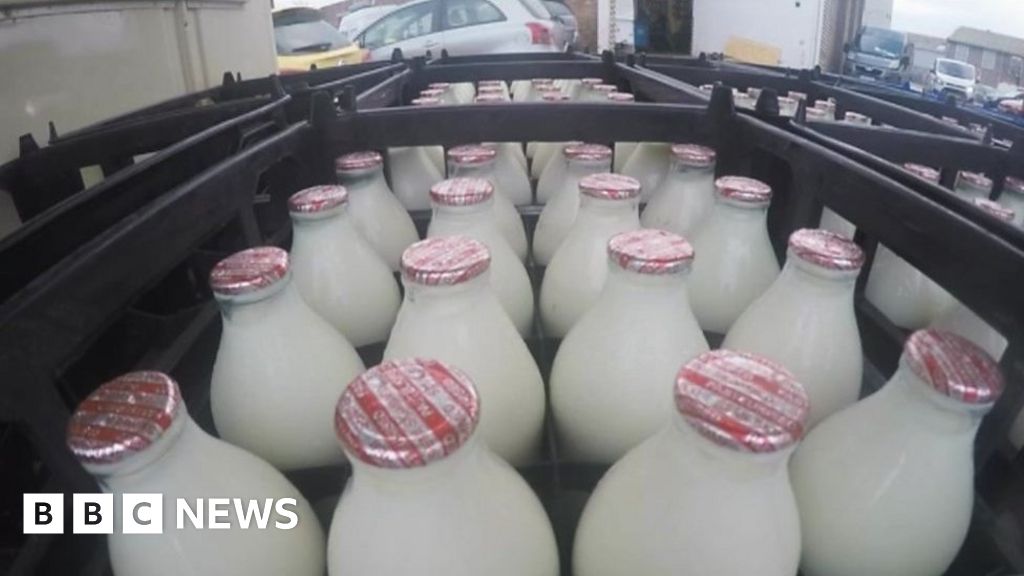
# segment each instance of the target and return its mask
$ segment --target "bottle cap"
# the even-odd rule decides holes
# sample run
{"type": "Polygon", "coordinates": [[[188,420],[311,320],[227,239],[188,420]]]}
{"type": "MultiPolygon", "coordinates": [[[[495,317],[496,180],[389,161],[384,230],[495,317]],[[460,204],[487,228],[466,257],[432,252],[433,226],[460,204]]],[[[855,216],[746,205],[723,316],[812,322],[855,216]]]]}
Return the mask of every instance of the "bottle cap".
{"type": "Polygon", "coordinates": [[[622,269],[642,274],[657,275],[673,274],[689,269],[694,257],[694,249],[686,239],[676,234],[667,231],[654,229],[641,229],[618,234],[610,239],[607,248],[610,259],[622,269]]]}
{"type": "Polygon", "coordinates": [[[285,250],[275,247],[257,247],[238,252],[220,261],[210,272],[210,287],[217,296],[236,296],[253,293],[272,286],[286,277],[289,269],[289,255],[285,250]]]}
{"type": "Polygon", "coordinates": [[[639,181],[629,176],[611,173],[590,174],[581,179],[578,186],[581,193],[590,197],[607,200],[623,200],[637,198],[640,194],[641,185],[639,181]]]}
{"type": "Polygon", "coordinates": [[[444,94],[445,90],[437,88],[429,88],[420,91],[420,97],[429,97],[438,98],[444,94]]]}
{"type": "Polygon", "coordinates": [[[851,111],[847,111],[844,116],[845,121],[853,123],[862,124],[871,124],[871,118],[863,114],[851,111]]]}
{"type": "Polygon", "coordinates": [[[501,80],[479,80],[478,83],[478,88],[485,88],[490,87],[505,88],[505,82],[501,80]]]}
{"type": "Polygon", "coordinates": [[[566,145],[563,149],[563,153],[566,158],[570,160],[595,161],[610,160],[612,156],[612,151],[610,147],[598,144],[576,143],[566,145]]]}
{"type": "Polygon", "coordinates": [[[1004,188],[1006,191],[1013,192],[1019,194],[1024,194],[1024,179],[1013,177],[1006,177],[1005,182],[1004,188]]]}
{"type": "Polygon", "coordinates": [[[433,185],[430,190],[431,201],[444,206],[468,206],[482,203],[492,198],[494,193],[494,187],[488,180],[477,178],[458,177],[441,181],[433,185]]]}
{"type": "Polygon", "coordinates": [[[806,93],[797,91],[790,90],[788,92],[788,96],[795,99],[800,100],[807,100],[808,96],[806,93]]]}
{"type": "Polygon", "coordinates": [[[740,176],[723,176],[715,181],[716,190],[719,196],[733,202],[754,207],[762,207],[769,205],[772,195],[772,190],[769,185],[756,179],[740,176]]]}
{"type": "Polygon", "coordinates": [[[551,85],[554,81],[553,79],[549,78],[532,78],[531,81],[532,85],[537,86],[547,85],[551,85]]]}
{"type": "Polygon", "coordinates": [[[581,79],[581,84],[588,86],[595,86],[603,83],[603,80],[601,78],[591,77],[586,77],[581,79]]]}
{"type": "Polygon", "coordinates": [[[382,166],[383,162],[383,157],[378,151],[362,151],[342,155],[335,160],[335,167],[336,171],[355,171],[382,166]]]}
{"type": "Polygon", "coordinates": [[[440,361],[424,359],[387,360],[363,373],[346,386],[337,403],[335,414],[335,431],[345,451],[361,461],[379,468],[416,468],[441,460],[457,450],[470,439],[479,421],[479,398],[472,382],[462,371],[440,361]]]}
{"type": "Polygon", "coordinates": [[[610,84],[597,84],[592,86],[592,90],[609,94],[617,91],[617,86],[610,84]]]}
{"type": "Polygon", "coordinates": [[[994,403],[1002,393],[1004,382],[998,365],[985,351],[970,341],[953,333],[932,329],[925,329],[914,332],[905,343],[902,360],[918,378],[943,395],[964,404],[975,405],[986,405],[994,403]]]}
{"type": "Polygon", "coordinates": [[[167,375],[159,372],[131,372],[103,384],[78,405],[69,422],[67,433],[67,443],[72,453],[84,464],[115,464],[143,451],[159,440],[175,421],[182,408],[182,399],[177,383],[167,375]]]}
{"type": "Polygon", "coordinates": [[[992,180],[983,174],[974,172],[964,171],[958,171],[958,184],[963,184],[970,188],[987,192],[991,190],[992,186],[992,180]]]}
{"type": "Polygon", "coordinates": [[[716,159],[716,151],[708,147],[695,144],[683,143],[671,145],[671,153],[679,163],[685,166],[700,168],[704,168],[709,167],[715,163],[716,159]]]}
{"type": "Polygon", "coordinates": [[[610,92],[607,96],[610,101],[619,102],[635,102],[635,96],[629,93],[619,92],[610,92]]]}
{"type": "Polygon", "coordinates": [[[921,178],[934,183],[939,183],[940,175],[939,171],[933,168],[919,164],[907,162],[903,164],[903,168],[909,172],[921,178]]]}
{"type": "Polygon", "coordinates": [[[442,104],[442,102],[439,98],[433,97],[420,97],[412,100],[411,103],[416,106],[433,106],[442,104]]]}
{"type": "Polygon", "coordinates": [[[449,159],[454,163],[458,165],[477,165],[486,163],[495,159],[497,155],[497,150],[493,147],[488,147],[481,144],[471,144],[469,145],[462,145],[449,149],[448,154],[449,159]]]}
{"type": "Polygon", "coordinates": [[[479,276],[489,268],[491,260],[490,252],[484,244],[467,236],[447,236],[426,239],[412,245],[404,251],[401,260],[402,275],[406,280],[418,284],[432,286],[461,284],[479,276]]]}
{"type": "Polygon", "coordinates": [[[497,103],[504,102],[505,98],[502,93],[494,92],[481,92],[474,98],[474,102],[479,103],[497,103]]]}
{"type": "Polygon", "coordinates": [[[328,211],[348,203],[348,194],[346,188],[340,185],[322,185],[307,188],[296,193],[289,198],[287,205],[291,214],[315,214],[328,211]]]}
{"type": "Polygon", "coordinates": [[[570,99],[569,95],[557,89],[555,90],[542,92],[541,97],[543,101],[550,102],[560,102],[567,101],[570,99]]]}
{"type": "Polygon", "coordinates": [[[683,419],[701,435],[718,444],[741,452],[768,453],[779,451],[796,444],[804,433],[809,407],[808,397],[805,390],[788,370],[775,363],[756,355],[722,349],[704,353],[684,365],[677,375],[674,393],[676,406],[683,419]]]}
{"type": "Polygon", "coordinates": [[[985,198],[975,198],[973,201],[974,205],[980,208],[991,215],[1006,222],[1012,222],[1016,215],[1014,210],[1007,208],[996,202],[985,198]]]}
{"type": "Polygon", "coordinates": [[[790,253],[802,260],[816,266],[830,270],[841,271],[857,271],[861,269],[865,261],[865,255],[862,249],[850,239],[830,231],[819,229],[801,229],[791,234],[788,241],[790,253]]]}

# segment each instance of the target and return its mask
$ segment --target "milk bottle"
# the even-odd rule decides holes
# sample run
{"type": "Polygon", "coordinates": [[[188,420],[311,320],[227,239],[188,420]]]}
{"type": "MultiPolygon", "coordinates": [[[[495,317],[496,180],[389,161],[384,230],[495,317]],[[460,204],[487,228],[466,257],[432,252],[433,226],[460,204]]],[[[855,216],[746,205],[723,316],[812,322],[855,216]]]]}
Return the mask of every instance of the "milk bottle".
{"type": "Polygon", "coordinates": [[[673,157],[671,169],[658,188],[651,196],[650,200],[641,216],[641,222],[644,227],[668,230],[684,236],[691,233],[706,217],[714,203],[714,175],[716,155],[715,150],[695,144],[673,144],[670,149],[673,157]]]}
{"type": "Polygon", "coordinates": [[[1003,381],[996,363],[982,350],[959,336],[932,329],[915,332],[907,341],[896,374],[880,391],[829,418],[812,431],[794,456],[791,467],[792,480],[799,507],[803,540],[801,571],[808,576],[886,575],[933,576],[944,573],[961,547],[968,530],[973,506],[973,441],[981,420],[1002,392],[1003,381]]]}
{"type": "MultiPolygon", "coordinates": [[[[532,156],[533,160],[530,173],[531,177],[537,179],[541,177],[544,171],[558,151],[562,149],[567,143],[565,142],[536,142],[532,144],[534,148],[532,156]]],[[[560,92],[545,92],[542,99],[545,102],[564,102],[569,100],[568,95],[560,92]]]]}
{"type": "Polygon", "coordinates": [[[438,90],[441,92],[438,96],[444,104],[452,105],[461,103],[459,97],[454,88],[453,84],[446,82],[436,82],[428,84],[428,90],[432,93],[438,90]]]}
{"type": "Polygon", "coordinates": [[[706,219],[693,233],[691,242],[699,257],[695,260],[689,282],[691,306],[703,330],[725,334],[741,313],[771,285],[779,274],[779,268],[767,234],[766,218],[772,192],[767,184],[750,178],[735,176],[725,176],[715,181],[715,202],[706,219]]]}
{"type": "Polygon", "coordinates": [[[580,143],[567,145],[563,153],[568,165],[558,183],[552,185],[553,197],[547,202],[538,219],[533,238],[533,256],[536,263],[545,267],[549,264],[555,252],[570,230],[578,212],[580,200],[579,181],[590,174],[609,173],[612,153],[610,148],[601,145],[580,143]]]}
{"type": "Polygon", "coordinates": [[[516,205],[527,205],[531,203],[533,195],[529,176],[525,166],[525,156],[521,164],[518,156],[522,154],[520,144],[512,142],[504,142],[502,143],[484,143],[483,146],[494,148],[497,152],[494,163],[494,173],[497,181],[496,186],[503,191],[502,193],[516,205]]]}
{"type": "Polygon", "coordinates": [[[1013,221],[1019,227],[1024,227],[1024,179],[1020,179],[1012,177],[1007,177],[1004,184],[1003,190],[998,200],[1001,205],[1013,211],[1015,215],[1013,221]]]}
{"type": "Polygon", "coordinates": [[[798,109],[799,103],[798,99],[788,96],[780,96],[777,98],[780,116],[787,117],[794,117],[798,109]]]}
{"type": "MultiPolygon", "coordinates": [[[[444,178],[443,147],[437,146],[416,146],[414,147],[394,147],[388,149],[388,169],[389,181],[396,197],[407,210],[427,210],[430,206],[427,185],[444,178]]],[[[435,98],[419,98],[412,101],[415,106],[432,106],[439,105],[441,101],[435,98]]]]}
{"type": "Polygon", "coordinates": [[[499,93],[503,95],[505,100],[511,100],[511,94],[508,86],[503,80],[482,80],[478,82],[477,89],[477,96],[481,95],[485,93],[499,93]]]}
{"type": "MultiPolygon", "coordinates": [[[[452,177],[480,178],[489,181],[494,187],[494,210],[499,228],[520,260],[525,261],[528,250],[527,240],[523,221],[513,204],[514,200],[505,194],[502,189],[502,184],[495,171],[496,148],[479,145],[463,145],[448,150],[450,160],[452,164],[450,173],[452,177]]],[[[529,198],[524,201],[529,204],[529,198]]]]}
{"type": "Polygon", "coordinates": [[[591,86],[590,95],[590,102],[606,103],[608,100],[608,95],[617,91],[617,87],[615,85],[602,83],[591,86]]]}
{"type": "Polygon", "coordinates": [[[535,458],[540,444],[545,404],[544,386],[537,365],[494,294],[489,272],[490,254],[482,243],[465,236],[430,238],[411,247],[404,255],[403,281],[406,287],[406,296],[396,324],[384,354],[384,358],[419,357],[435,358],[461,367],[478,385],[483,405],[481,436],[495,453],[514,465],[526,464],[535,458]]]}
{"type": "Polygon", "coordinates": [[[488,247],[491,255],[491,280],[494,293],[521,335],[528,336],[532,327],[534,303],[531,281],[523,264],[518,258],[498,228],[494,208],[494,190],[489,181],[476,178],[455,178],[435,184],[430,191],[434,204],[434,211],[427,234],[429,238],[441,236],[467,236],[483,243],[488,247]]]}
{"type": "Polygon", "coordinates": [[[671,154],[671,143],[641,142],[636,147],[623,167],[622,173],[638,180],[643,188],[642,201],[647,202],[658,188],[669,169],[671,154]]]}
{"type": "Polygon", "coordinates": [[[627,161],[635,151],[638,144],[637,142],[616,142],[614,150],[614,159],[613,170],[617,173],[621,173],[627,161]]]}
{"type": "Polygon", "coordinates": [[[432,98],[440,100],[442,104],[450,105],[455,103],[453,96],[449,95],[447,89],[435,88],[422,89],[419,94],[421,98],[432,98]]]}
{"type": "Polygon", "coordinates": [[[388,266],[357,231],[348,212],[348,194],[344,187],[334,185],[308,188],[293,195],[288,203],[293,225],[293,240],[291,254],[291,266],[297,288],[308,305],[348,339],[353,346],[361,346],[386,341],[400,304],[400,295],[398,285],[388,266]]]}
{"type": "Polygon", "coordinates": [[[863,367],[861,344],[854,308],[854,291],[856,279],[865,260],[864,252],[852,240],[825,230],[804,229],[794,232],[789,238],[786,264],[781,274],[767,291],[744,311],[730,329],[721,347],[755,353],[789,368],[805,388],[810,400],[809,427],[857,400],[860,392],[863,367]]]}
{"type": "Polygon", "coordinates": [[[601,78],[589,77],[580,79],[580,88],[579,92],[574,99],[581,102],[596,101],[595,86],[603,84],[603,80],[601,78]]]}
{"type": "Polygon", "coordinates": [[[803,434],[807,405],[805,392],[786,369],[758,357],[724,349],[698,355],[679,371],[674,390],[675,412],[662,430],[629,452],[606,473],[587,503],[576,532],[573,559],[575,576],[696,576],[725,575],[794,576],[799,559],[801,527],[786,467],[791,453],[803,434]]]}
{"type": "Polygon", "coordinates": [[[560,143],[561,145],[546,164],[540,177],[537,182],[537,202],[544,205],[550,201],[557,191],[561,189],[565,179],[568,167],[568,159],[565,155],[566,148],[585,144],[581,141],[573,141],[565,143],[560,143]]]}
{"type": "Polygon", "coordinates": [[[210,400],[213,418],[221,438],[254,453],[283,471],[339,463],[342,457],[332,444],[330,416],[323,411],[346,381],[363,370],[362,361],[345,337],[309,308],[291,281],[288,254],[279,248],[259,247],[236,253],[217,264],[210,274],[210,286],[221,309],[223,328],[211,379],[210,400]]]}
{"type": "Polygon", "coordinates": [[[872,120],[869,116],[848,110],[844,115],[843,121],[847,123],[861,125],[869,126],[872,124],[872,120]]]}
{"type": "Polygon", "coordinates": [[[618,233],[639,229],[638,206],[641,185],[634,179],[627,176],[605,173],[588,175],[579,181],[580,200],[579,213],[564,240],[554,253],[544,275],[540,295],[540,312],[545,332],[549,337],[562,338],[599,297],[607,275],[607,241],[618,233]]]}
{"type": "Polygon", "coordinates": [[[609,93],[607,97],[608,101],[618,103],[629,103],[635,101],[635,96],[629,93],[617,92],[618,91],[609,93]]]}
{"type": "Polygon", "coordinates": [[[966,171],[960,171],[958,173],[954,189],[955,192],[969,201],[976,198],[983,199],[988,199],[991,193],[992,185],[992,180],[983,174],[966,171]]]}
{"type": "Polygon", "coordinates": [[[336,176],[349,192],[349,209],[357,228],[393,270],[397,271],[402,251],[418,239],[418,234],[409,215],[401,203],[392,193],[383,177],[383,156],[375,151],[354,152],[341,156],[335,162],[336,176]]]}
{"type": "Polygon", "coordinates": [[[661,230],[635,230],[614,236],[608,243],[609,274],[600,296],[561,343],[554,361],[550,382],[552,408],[561,455],[568,460],[610,464],[667,424],[671,414],[670,404],[666,400],[665,383],[671,381],[681,365],[709,349],[708,345],[689,307],[686,281],[694,250],[683,237],[661,230]]]}
{"type": "Polygon", "coordinates": [[[940,176],[939,171],[934,168],[915,163],[908,162],[903,164],[903,168],[916,176],[934,184],[939,184],[940,176]]]}
{"type": "Polygon", "coordinates": [[[387,360],[350,383],[338,401],[335,419],[339,440],[353,463],[353,473],[336,507],[328,541],[328,572],[333,576],[375,576],[409,574],[460,576],[558,576],[558,555],[552,527],[536,496],[518,474],[489,450],[474,429],[485,424],[489,401],[474,391],[474,379],[450,364],[431,359],[387,360]]]}
{"type": "Polygon", "coordinates": [[[72,453],[96,479],[102,491],[115,496],[114,531],[107,538],[111,567],[117,576],[177,576],[182,574],[241,576],[252,574],[294,574],[298,576],[320,576],[324,570],[324,536],[313,510],[296,488],[278,471],[254,455],[207,435],[189,416],[176,381],[160,372],[134,372],[119,377],[99,387],[78,406],[68,423],[67,442],[72,453]],[[202,505],[200,500],[213,497],[240,498],[244,508],[252,505],[251,499],[270,516],[266,529],[257,529],[255,520],[244,530],[233,513],[218,520],[231,526],[225,529],[196,529],[186,514],[182,530],[176,527],[176,499],[183,498],[191,510],[202,505]],[[162,534],[142,536],[123,533],[121,501],[124,493],[158,494],[163,496],[162,534]],[[264,506],[267,498],[275,500],[270,506],[284,505],[285,499],[295,499],[284,508],[298,517],[292,529],[279,528],[277,523],[288,524],[289,518],[264,506]]]}

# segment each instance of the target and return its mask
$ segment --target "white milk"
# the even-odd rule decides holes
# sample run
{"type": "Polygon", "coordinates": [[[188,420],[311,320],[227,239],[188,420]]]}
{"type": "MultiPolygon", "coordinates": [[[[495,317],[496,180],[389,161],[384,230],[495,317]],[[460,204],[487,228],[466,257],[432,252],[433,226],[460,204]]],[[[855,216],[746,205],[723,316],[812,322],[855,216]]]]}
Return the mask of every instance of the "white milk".
{"type": "MultiPolygon", "coordinates": [[[[189,417],[177,385],[168,375],[156,372],[132,372],[103,385],[78,406],[68,425],[68,446],[89,473],[96,477],[102,491],[114,495],[114,533],[107,536],[111,567],[117,576],[177,576],[183,574],[214,574],[232,576],[255,574],[293,574],[297,576],[322,576],[324,569],[324,536],[314,511],[295,487],[281,473],[252,454],[207,435],[189,417]],[[183,529],[177,529],[177,498],[183,498],[194,512],[202,498],[242,498],[242,507],[248,507],[251,499],[270,516],[267,529],[257,529],[255,519],[247,530],[240,527],[231,502],[226,506],[233,511],[218,520],[231,526],[221,529],[196,529],[186,514],[183,529]],[[123,534],[121,495],[128,493],[158,494],[163,496],[162,534],[150,535],[123,534]],[[292,529],[277,528],[277,523],[289,524],[290,518],[264,508],[265,499],[295,499],[284,509],[295,514],[298,521],[292,529]]],[[[199,517],[206,521],[206,502],[199,517]]],[[[149,512],[140,508],[140,517],[149,512]]]]}
{"type": "Polygon", "coordinates": [[[558,148],[553,156],[547,163],[537,182],[536,191],[537,203],[541,204],[545,204],[549,202],[561,188],[568,168],[568,160],[565,154],[565,148],[572,146],[578,146],[585,143],[579,141],[566,142],[559,148],[558,148]]]}
{"type": "Polygon", "coordinates": [[[211,380],[210,400],[213,418],[220,437],[261,457],[283,471],[339,463],[343,458],[333,445],[329,407],[347,381],[363,370],[363,363],[345,337],[309,308],[291,281],[287,253],[278,248],[262,247],[240,252],[220,262],[211,273],[211,287],[221,309],[223,326],[211,380]]]}
{"type": "Polygon", "coordinates": [[[714,175],[716,155],[714,150],[706,147],[692,144],[673,144],[670,149],[673,157],[671,167],[658,189],[653,192],[646,207],[641,215],[641,222],[644,227],[666,230],[686,237],[706,218],[714,203],[714,175]]]}
{"type": "MultiPolygon", "coordinates": [[[[688,363],[679,373],[675,390],[675,413],[662,430],[632,450],[605,474],[587,503],[576,532],[573,559],[575,576],[692,576],[733,575],[794,576],[800,556],[800,524],[786,467],[790,454],[801,436],[808,402],[801,388],[783,368],[755,357],[724,350],[705,353],[688,363]],[[741,406],[734,402],[736,396],[745,398],[741,406]]],[[[671,403],[668,381],[663,402],[671,403]]]]}
{"type": "Polygon", "coordinates": [[[451,89],[451,84],[444,82],[432,83],[429,88],[420,91],[420,98],[438,98],[443,104],[450,105],[455,105],[459,103],[454,93],[451,89]]]}
{"type": "MultiPolygon", "coordinates": [[[[427,210],[430,206],[428,190],[431,183],[441,180],[444,176],[443,147],[437,146],[418,146],[388,148],[388,179],[395,195],[407,210],[427,210]]],[[[441,104],[441,100],[434,98],[416,98],[412,104],[419,106],[431,106],[441,104]]]]}
{"type": "Polygon", "coordinates": [[[398,270],[401,254],[406,247],[418,240],[418,234],[408,213],[389,188],[383,176],[383,157],[376,151],[367,151],[343,155],[335,161],[336,174],[341,184],[345,186],[349,194],[349,210],[358,229],[392,270],[398,270]]]}
{"type": "Polygon", "coordinates": [[[1002,391],[1002,379],[996,364],[984,352],[955,334],[927,330],[917,332],[908,340],[897,373],[880,391],[827,419],[810,433],[791,461],[791,475],[800,510],[803,539],[802,573],[808,576],[846,576],[872,574],[888,574],[906,576],[933,576],[944,573],[958,552],[968,531],[973,505],[973,440],[982,418],[1002,391]]]}
{"type": "Polygon", "coordinates": [[[666,383],[672,381],[680,366],[708,349],[708,345],[689,307],[686,280],[694,251],[683,237],[660,230],[636,230],[616,235],[608,243],[609,273],[600,297],[562,341],[554,361],[550,380],[551,402],[560,456],[566,460],[610,464],[667,424],[672,411],[666,396],[666,383]]]}
{"type": "Polygon", "coordinates": [[[692,233],[691,242],[697,254],[689,282],[691,306],[703,330],[724,335],[741,313],[769,287],[779,274],[779,267],[769,240],[766,223],[767,211],[771,197],[771,189],[767,184],[744,177],[727,176],[717,179],[715,203],[704,222],[692,233]]]}
{"type": "Polygon", "coordinates": [[[488,247],[491,255],[491,282],[494,293],[521,335],[528,336],[531,330],[534,314],[534,301],[531,281],[523,264],[517,257],[498,228],[494,211],[493,186],[486,180],[471,178],[455,178],[438,183],[431,188],[434,210],[427,234],[428,238],[443,236],[467,236],[481,242],[488,247]]]}
{"type": "Polygon", "coordinates": [[[745,311],[733,325],[722,344],[723,348],[754,353],[779,363],[791,370],[806,390],[810,400],[809,427],[856,401],[860,392],[863,369],[863,356],[854,307],[854,287],[865,258],[863,251],[849,239],[824,230],[802,229],[790,235],[785,267],[772,286],[745,311]]]}
{"type": "Polygon", "coordinates": [[[385,358],[415,357],[434,358],[450,363],[465,371],[476,382],[483,404],[480,433],[486,444],[500,456],[514,465],[535,461],[540,444],[545,404],[544,386],[536,363],[494,294],[488,272],[490,257],[483,243],[464,236],[428,239],[411,247],[405,254],[403,278],[407,293],[384,354],[385,358]]]}
{"type": "Polygon", "coordinates": [[[466,145],[453,148],[448,151],[451,164],[450,177],[482,178],[489,181],[495,187],[494,208],[499,228],[520,260],[525,262],[528,252],[528,243],[523,222],[511,199],[503,193],[495,168],[495,159],[498,153],[495,148],[479,145],[466,145]]]}
{"type": "Polygon", "coordinates": [[[496,93],[501,95],[504,100],[511,100],[512,96],[508,84],[501,80],[480,80],[477,85],[477,97],[478,97],[486,93],[496,93]]]}
{"type": "MultiPolygon", "coordinates": [[[[558,163],[565,167],[561,170],[562,177],[550,187],[552,191],[538,219],[533,238],[533,259],[538,265],[547,266],[570,230],[578,212],[580,201],[579,183],[581,179],[592,174],[609,172],[611,161],[611,151],[607,146],[582,144],[567,145],[562,154],[564,161],[558,163]]],[[[549,167],[557,163],[553,161],[549,167]]]]}
{"type": "MultiPolygon", "coordinates": [[[[533,146],[532,162],[530,168],[530,177],[537,179],[541,178],[546,168],[549,164],[558,154],[568,142],[534,142],[529,144],[533,146]]],[[[559,91],[552,91],[543,93],[542,101],[547,103],[560,102],[565,102],[569,100],[569,96],[559,91]]]]}
{"type": "Polygon", "coordinates": [[[999,198],[998,202],[1005,207],[1013,211],[1015,215],[1013,221],[1018,227],[1024,227],[1024,180],[1011,177],[1007,177],[1005,181],[1003,190],[999,198]]]}
{"type": "Polygon", "coordinates": [[[976,198],[981,199],[988,199],[991,193],[992,187],[992,180],[983,174],[966,171],[959,171],[957,177],[954,188],[955,192],[962,197],[970,201],[976,198]]]}
{"type": "Polygon", "coordinates": [[[561,339],[599,297],[607,274],[607,241],[618,233],[639,229],[638,205],[640,190],[639,182],[626,176],[611,174],[594,174],[579,180],[580,205],[577,217],[565,239],[556,251],[544,274],[540,294],[540,314],[546,336],[561,339]]]}
{"type": "Polygon", "coordinates": [[[653,194],[657,190],[668,171],[671,161],[671,144],[667,143],[640,142],[622,168],[622,173],[636,179],[641,183],[642,193],[642,201],[647,202],[653,194]]]}
{"type": "Polygon", "coordinates": [[[517,473],[481,443],[475,430],[478,420],[486,419],[487,399],[477,397],[471,377],[451,365],[435,360],[388,360],[351,383],[338,401],[336,421],[339,439],[353,463],[353,473],[337,505],[328,538],[328,571],[331,576],[373,576],[411,574],[458,576],[557,576],[560,566],[552,527],[537,497],[517,473]]]}
{"type": "Polygon", "coordinates": [[[613,171],[617,173],[621,173],[626,163],[635,151],[638,144],[637,142],[615,142],[613,171]]]}
{"type": "MultiPolygon", "coordinates": [[[[494,173],[497,181],[496,185],[509,200],[515,205],[528,205],[532,203],[533,195],[529,176],[519,158],[522,149],[518,143],[504,142],[506,143],[485,143],[484,146],[493,147],[497,152],[494,163],[494,173]]],[[[525,162],[525,156],[522,161],[525,162]]]]}
{"type": "Polygon", "coordinates": [[[348,212],[348,194],[343,186],[315,186],[295,194],[288,200],[293,227],[293,240],[291,250],[291,266],[295,284],[306,303],[357,347],[386,341],[401,301],[398,284],[389,267],[357,230],[348,212]]]}

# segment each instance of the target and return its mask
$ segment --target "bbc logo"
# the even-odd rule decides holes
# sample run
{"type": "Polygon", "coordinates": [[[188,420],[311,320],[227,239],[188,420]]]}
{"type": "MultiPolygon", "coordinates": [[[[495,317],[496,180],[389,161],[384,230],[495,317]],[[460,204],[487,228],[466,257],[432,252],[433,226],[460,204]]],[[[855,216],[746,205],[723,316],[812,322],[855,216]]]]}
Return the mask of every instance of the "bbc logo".
{"type": "MultiPolygon", "coordinates": [[[[58,493],[23,494],[23,533],[28,534],[63,534],[65,525],[64,494],[58,493]]],[[[135,494],[123,494],[121,501],[121,532],[127,534],[158,534],[163,532],[163,498],[161,494],[135,494]]],[[[114,494],[77,494],[73,495],[72,518],[72,532],[78,534],[112,534],[114,530],[114,494]]]]}

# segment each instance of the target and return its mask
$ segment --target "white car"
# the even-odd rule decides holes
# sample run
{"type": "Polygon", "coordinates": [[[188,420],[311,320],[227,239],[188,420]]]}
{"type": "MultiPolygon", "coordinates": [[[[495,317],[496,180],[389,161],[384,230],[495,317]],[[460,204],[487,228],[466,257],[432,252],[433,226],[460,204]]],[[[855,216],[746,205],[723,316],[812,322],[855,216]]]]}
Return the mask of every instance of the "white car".
{"type": "Polygon", "coordinates": [[[928,76],[926,90],[931,91],[943,96],[951,95],[962,101],[968,101],[973,98],[978,75],[974,66],[965,62],[942,58],[938,58],[928,76]]]}
{"type": "Polygon", "coordinates": [[[541,0],[416,0],[401,6],[372,23],[353,39],[369,51],[369,60],[385,60],[390,58],[394,49],[400,48],[405,57],[425,56],[428,51],[436,58],[445,49],[450,56],[507,53],[564,51],[569,41],[562,25],[554,20],[541,0]]]}
{"type": "Polygon", "coordinates": [[[371,24],[379,20],[382,16],[395,10],[398,7],[394,5],[384,5],[380,6],[369,6],[347,13],[340,21],[337,28],[350,39],[355,38],[360,34],[371,24]]]}

